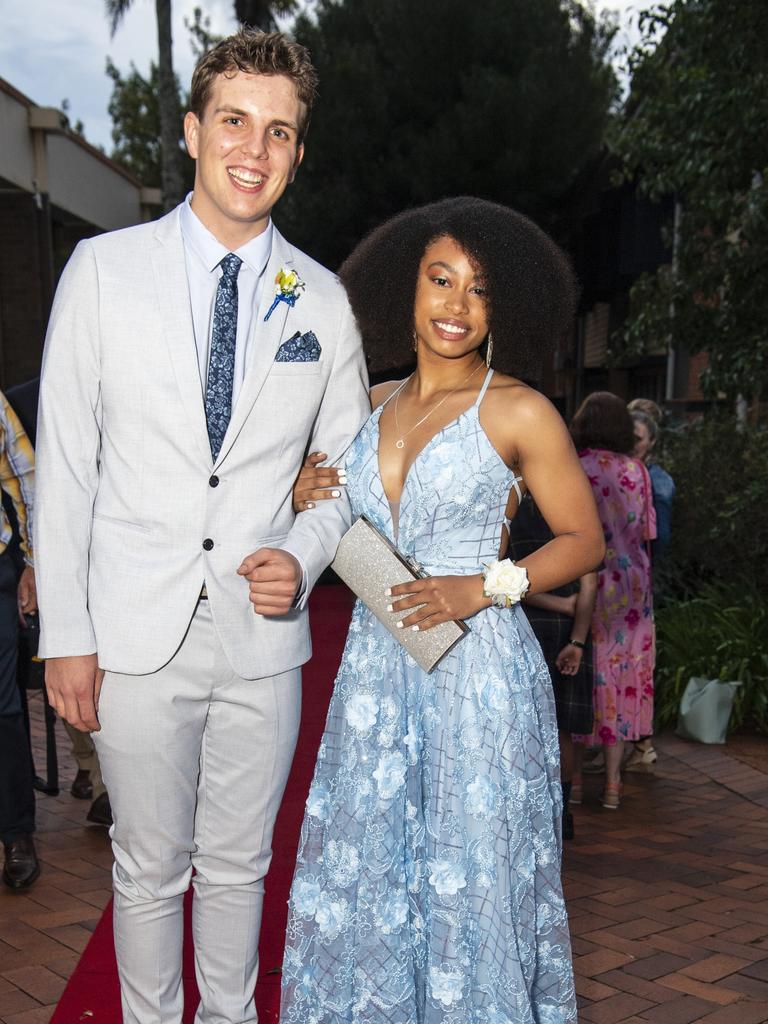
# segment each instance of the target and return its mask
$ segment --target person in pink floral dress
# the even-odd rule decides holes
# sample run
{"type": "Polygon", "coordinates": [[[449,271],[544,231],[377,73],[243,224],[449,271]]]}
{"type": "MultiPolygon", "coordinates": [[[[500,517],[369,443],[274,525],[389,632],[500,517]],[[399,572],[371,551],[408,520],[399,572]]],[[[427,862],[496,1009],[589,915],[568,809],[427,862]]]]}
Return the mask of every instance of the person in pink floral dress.
{"type": "Polygon", "coordinates": [[[588,396],[575,415],[570,429],[583,466],[592,486],[607,544],[605,559],[598,573],[598,592],[592,623],[595,674],[593,735],[573,738],[580,744],[603,745],[607,774],[602,806],[613,809],[619,806],[621,788],[620,773],[624,744],[652,734],[655,646],[650,561],[648,543],[657,534],[648,472],[641,460],[632,456],[635,440],[633,422],[624,402],[610,392],[596,392],[588,396]]]}

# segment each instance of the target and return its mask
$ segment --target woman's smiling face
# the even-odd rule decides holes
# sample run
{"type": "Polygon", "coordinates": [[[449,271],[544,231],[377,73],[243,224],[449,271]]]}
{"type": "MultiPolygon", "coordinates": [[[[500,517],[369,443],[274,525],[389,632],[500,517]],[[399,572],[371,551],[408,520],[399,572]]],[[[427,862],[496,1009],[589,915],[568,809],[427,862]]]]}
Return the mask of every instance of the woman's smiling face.
{"type": "Polygon", "coordinates": [[[419,266],[414,311],[414,325],[418,346],[445,358],[459,358],[479,348],[488,333],[488,314],[486,290],[483,275],[477,266],[453,238],[444,236],[435,240],[426,248],[419,266]]]}

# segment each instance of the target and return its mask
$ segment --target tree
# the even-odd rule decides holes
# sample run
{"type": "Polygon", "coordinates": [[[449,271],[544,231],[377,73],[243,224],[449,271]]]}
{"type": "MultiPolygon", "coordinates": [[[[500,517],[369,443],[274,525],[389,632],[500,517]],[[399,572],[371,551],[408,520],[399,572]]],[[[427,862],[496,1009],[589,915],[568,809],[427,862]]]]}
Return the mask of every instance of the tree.
{"type": "Polygon", "coordinates": [[[247,0],[234,0],[235,16],[239,23],[266,31],[273,31],[276,27],[276,16],[284,16],[292,14],[299,8],[298,0],[247,0]]]}
{"type": "MultiPolygon", "coordinates": [[[[171,0],[155,0],[158,35],[157,91],[160,122],[161,181],[165,210],[170,209],[180,202],[184,193],[182,162],[182,154],[179,144],[179,136],[182,120],[177,81],[173,71],[171,20],[171,0]]],[[[111,23],[111,30],[113,35],[122,19],[130,7],[132,0],[104,0],[111,23]]]]}
{"type": "Polygon", "coordinates": [[[762,0],[673,0],[666,8],[657,4],[641,15],[642,40],[630,57],[631,92],[613,144],[630,176],[636,177],[639,187],[653,199],[674,195],[678,214],[668,233],[675,249],[674,263],[640,279],[632,290],[630,316],[619,344],[619,353],[657,350],[660,339],[667,338],[673,347],[709,354],[709,365],[701,383],[707,394],[764,398],[768,385],[768,292],[763,284],[768,257],[768,194],[765,126],[768,122],[768,5],[762,0]]]}
{"type": "Polygon", "coordinates": [[[132,173],[146,186],[160,188],[162,180],[160,138],[160,123],[157,82],[157,64],[151,63],[149,77],[145,78],[132,63],[128,75],[124,77],[111,60],[107,57],[106,70],[113,83],[108,111],[112,121],[112,138],[114,146],[110,157],[132,173]]]}
{"type": "Polygon", "coordinates": [[[300,15],[293,30],[297,39],[309,47],[320,74],[320,97],[311,125],[306,159],[277,213],[297,242],[330,266],[336,266],[367,230],[406,206],[450,195],[470,193],[512,205],[551,225],[568,187],[601,145],[609,107],[615,95],[615,79],[606,55],[613,31],[605,21],[596,21],[589,9],[569,0],[487,0],[479,5],[460,0],[387,0],[318,0],[315,21],[300,15]]]}

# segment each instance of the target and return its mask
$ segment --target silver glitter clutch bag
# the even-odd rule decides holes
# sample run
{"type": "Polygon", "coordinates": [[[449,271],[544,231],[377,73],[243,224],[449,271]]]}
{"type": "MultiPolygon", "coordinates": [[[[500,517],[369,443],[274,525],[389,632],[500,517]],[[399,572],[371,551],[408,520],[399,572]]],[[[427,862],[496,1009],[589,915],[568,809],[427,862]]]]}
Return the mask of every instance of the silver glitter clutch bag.
{"type": "Polygon", "coordinates": [[[392,598],[386,595],[387,588],[429,576],[418,564],[405,558],[380,530],[365,516],[361,516],[350,528],[340,542],[332,568],[411,656],[424,671],[431,672],[440,661],[469,630],[464,622],[455,619],[422,631],[413,631],[407,628],[397,629],[396,622],[412,613],[413,609],[398,614],[387,611],[387,605],[392,603],[392,598]]]}

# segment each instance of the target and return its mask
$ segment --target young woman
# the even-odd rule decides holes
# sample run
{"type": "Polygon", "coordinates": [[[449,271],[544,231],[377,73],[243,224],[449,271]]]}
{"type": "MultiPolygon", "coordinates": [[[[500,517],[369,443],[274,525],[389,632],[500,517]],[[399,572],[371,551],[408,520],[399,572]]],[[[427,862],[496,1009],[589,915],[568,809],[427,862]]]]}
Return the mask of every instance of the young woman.
{"type": "MultiPolygon", "coordinates": [[[[595,663],[594,726],[592,737],[577,737],[582,743],[603,744],[606,778],[602,805],[609,809],[619,808],[621,791],[621,764],[625,742],[636,741],[652,734],[655,645],[650,564],[648,543],[656,534],[650,479],[642,461],[633,454],[636,441],[632,419],[622,399],[608,392],[596,392],[588,396],[574,415],[571,430],[580,458],[595,495],[607,545],[605,557],[598,574],[598,588],[592,630],[595,663]]],[[[572,780],[572,799],[580,800],[580,747],[572,780]]]]}
{"type": "MultiPolygon", "coordinates": [[[[543,396],[487,365],[527,369],[527,358],[558,337],[571,321],[575,291],[568,264],[556,246],[533,224],[509,209],[466,197],[408,211],[375,230],[340,269],[373,368],[417,362],[411,377],[372,389],[373,413],[351,446],[346,461],[347,490],[354,515],[364,514],[431,574],[428,579],[391,588],[392,614],[406,629],[425,629],[454,617],[466,620],[470,631],[430,675],[421,670],[360,601],[355,608],[309,796],[291,898],[283,981],[282,1024],[392,1024],[396,1022],[491,1024],[573,1024],[576,1012],[567,922],[560,880],[560,790],[556,722],[547,667],[519,603],[524,567],[533,593],[549,590],[592,569],[602,559],[603,539],[591,492],[561,418],[543,396]],[[554,537],[511,572],[517,585],[490,599],[492,573],[482,574],[497,558],[505,516],[516,507],[521,484],[532,491],[554,537]]],[[[302,506],[313,501],[311,485],[297,496],[302,506]]]]}

